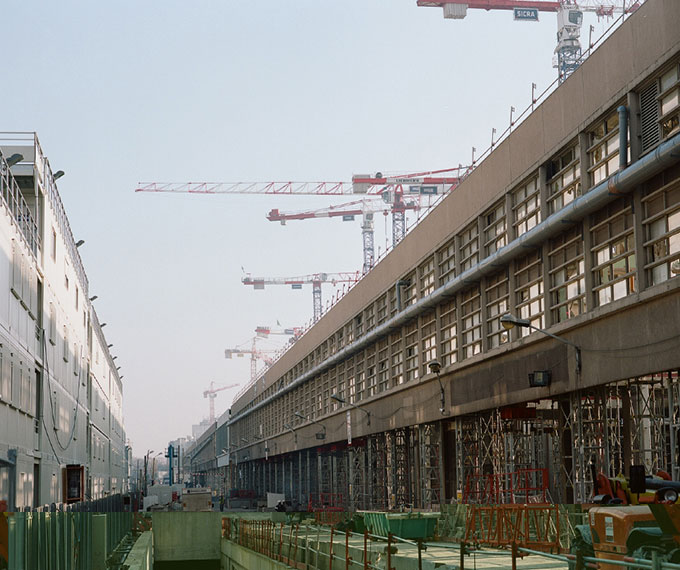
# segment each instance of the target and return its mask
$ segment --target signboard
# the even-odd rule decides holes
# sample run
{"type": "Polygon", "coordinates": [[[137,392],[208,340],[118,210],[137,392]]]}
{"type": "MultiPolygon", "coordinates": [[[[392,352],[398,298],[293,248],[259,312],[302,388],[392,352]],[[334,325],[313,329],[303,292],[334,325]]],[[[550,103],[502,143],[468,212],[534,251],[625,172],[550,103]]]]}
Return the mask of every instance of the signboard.
{"type": "Polygon", "coordinates": [[[421,177],[407,177],[405,178],[387,178],[386,180],[388,184],[420,184],[425,180],[421,177]]]}
{"type": "Polygon", "coordinates": [[[424,185],[420,187],[420,193],[423,194],[429,194],[436,195],[438,192],[438,187],[435,185],[424,185]]]}
{"type": "Polygon", "coordinates": [[[348,446],[349,444],[350,446],[352,442],[351,421],[351,415],[349,410],[347,410],[346,415],[347,437],[348,446]]]}
{"type": "Polygon", "coordinates": [[[355,220],[355,216],[353,215],[343,215],[342,217],[342,221],[353,221],[355,220]]]}
{"type": "Polygon", "coordinates": [[[538,9],[532,8],[514,8],[514,20],[529,21],[539,21],[538,13],[538,9]]]}
{"type": "Polygon", "coordinates": [[[298,289],[302,289],[302,284],[297,283],[293,283],[295,284],[292,284],[292,289],[296,290],[298,289]]]}

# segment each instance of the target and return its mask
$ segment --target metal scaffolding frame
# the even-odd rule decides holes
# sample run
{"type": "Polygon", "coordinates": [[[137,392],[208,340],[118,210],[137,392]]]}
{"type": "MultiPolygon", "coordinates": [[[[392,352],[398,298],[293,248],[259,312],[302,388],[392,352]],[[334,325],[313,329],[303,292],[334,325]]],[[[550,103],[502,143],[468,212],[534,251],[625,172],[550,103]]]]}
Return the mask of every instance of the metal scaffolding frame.
{"type": "Polygon", "coordinates": [[[420,490],[421,488],[421,508],[434,509],[439,507],[442,502],[441,474],[442,464],[441,466],[442,423],[433,423],[423,424],[419,426],[419,436],[421,465],[420,469],[421,479],[420,490]]]}
{"type": "Polygon", "coordinates": [[[392,493],[394,500],[389,502],[392,509],[402,509],[413,504],[411,497],[409,449],[410,433],[410,428],[399,428],[391,432],[390,443],[390,454],[388,457],[389,466],[392,476],[392,493]]]}
{"type": "Polygon", "coordinates": [[[368,509],[368,491],[367,487],[366,458],[367,455],[365,442],[355,442],[347,448],[349,471],[348,508],[351,512],[358,509],[368,509]]]}
{"type": "Polygon", "coordinates": [[[368,436],[349,445],[339,444],[303,450],[259,460],[235,464],[236,485],[243,489],[254,489],[259,497],[268,491],[285,493],[287,498],[314,507],[384,510],[412,507],[435,509],[445,500],[446,477],[456,476],[450,488],[464,502],[483,504],[537,502],[581,503],[589,501],[593,493],[593,476],[601,471],[607,477],[629,474],[630,465],[644,465],[648,475],[664,470],[675,480],[680,479],[680,380],[678,371],[667,371],[593,387],[547,399],[430,423],[404,427],[368,436]],[[452,427],[455,443],[455,473],[444,473],[443,422],[452,427]]]}
{"type": "Polygon", "coordinates": [[[368,481],[369,487],[367,491],[368,495],[366,503],[366,508],[374,510],[386,510],[388,507],[388,496],[389,482],[387,464],[388,437],[386,433],[373,434],[368,438],[367,447],[369,476],[368,481]]]}

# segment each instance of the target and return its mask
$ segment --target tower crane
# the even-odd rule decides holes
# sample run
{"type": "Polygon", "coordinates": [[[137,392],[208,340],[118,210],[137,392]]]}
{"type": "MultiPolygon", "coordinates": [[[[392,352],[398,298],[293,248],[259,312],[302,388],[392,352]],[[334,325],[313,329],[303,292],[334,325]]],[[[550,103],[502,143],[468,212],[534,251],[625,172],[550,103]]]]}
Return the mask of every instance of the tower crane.
{"type": "Polygon", "coordinates": [[[593,12],[600,18],[612,18],[615,13],[631,13],[637,9],[645,0],[464,0],[417,0],[418,6],[443,8],[444,19],[462,19],[466,17],[468,8],[491,10],[513,10],[517,20],[538,21],[538,11],[557,13],[557,46],[554,51],[557,59],[552,66],[557,68],[560,82],[564,81],[580,64],[582,52],[580,41],[580,35],[584,11],[593,12]]]}
{"type": "Polygon", "coordinates": [[[256,290],[265,288],[265,285],[289,285],[294,289],[302,289],[303,284],[312,284],[313,300],[313,313],[315,323],[322,315],[321,283],[354,283],[358,281],[361,276],[359,272],[346,272],[344,273],[318,273],[309,275],[294,277],[251,277],[249,274],[242,278],[242,284],[253,286],[256,290]]]}
{"type": "MultiPolygon", "coordinates": [[[[382,213],[387,216],[389,212],[394,212],[394,207],[374,200],[365,199],[320,209],[297,212],[282,212],[277,209],[272,209],[266,217],[271,221],[279,221],[283,225],[290,220],[301,220],[317,218],[328,218],[341,217],[343,221],[353,221],[355,215],[361,215],[363,219],[362,223],[363,261],[363,274],[367,273],[373,266],[375,259],[374,234],[374,223],[373,218],[375,213],[382,213]]],[[[419,210],[421,206],[419,199],[403,198],[403,211],[410,210],[419,210]]],[[[394,232],[397,225],[393,225],[393,245],[403,239],[403,234],[397,236],[394,232]]],[[[405,223],[399,226],[405,232],[405,223]]]]}
{"type": "Polygon", "coordinates": [[[217,393],[224,390],[236,387],[240,384],[232,384],[215,388],[213,380],[211,381],[209,389],[205,390],[203,393],[204,398],[209,398],[209,407],[210,413],[209,420],[212,424],[215,420],[215,412],[214,401],[217,396],[217,393]]]}
{"type": "Polygon", "coordinates": [[[270,355],[276,354],[277,350],[271,349],[258,349],[256,342],[259,337],[253,337],[251,349],[238,347],[225,349],[225,358],[230,360],[234,354],[238,357],[242,357],[247,354],[249,354],[251,358],[251,380],[255,381],[257,377],[257,363],[258,359],[263,361],[267,366],[271,366],[274,360],[270,355]]]}
{"type": "Polygon", "coordinates": [[[392,205],[391,209],[393,220],[393,245],[396,245],[405,234],[405,213],[407,209],[404,202],[404,195],[434,195],[447,193],[457,186],[464,176],[468,174],[471,168],[460,166],[455,168],[417,173],[394,177],[388,177],[379,172],[374,175],[354,175],[351,182],[235,182],[161,183],[157,182],[139,183],[136,192],[160,192],[202,194],[264,194],[287,195],[349,196],[360,194],[368,196],[379,196],[392,205]],[[455,173],[455,175],[442,176],[444,173],[455,173]]]}

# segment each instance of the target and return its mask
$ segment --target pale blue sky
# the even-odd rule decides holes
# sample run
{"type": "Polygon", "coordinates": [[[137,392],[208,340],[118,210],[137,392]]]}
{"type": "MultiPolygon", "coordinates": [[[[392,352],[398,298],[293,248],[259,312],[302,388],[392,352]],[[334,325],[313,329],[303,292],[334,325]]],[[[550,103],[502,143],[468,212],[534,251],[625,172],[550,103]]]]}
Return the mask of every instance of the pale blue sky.
{"type": "MultiPolygon", "coordinates": [[[[8,2],[3,6],[1,120],[1,131],[36,131],[54,170],[67,172],[58,185],[76,238],[87,242],[80,248],[99,315],[124,373],[126,430],[137,454],[165,446],[168,440],[185,435],[209,410],[201,392],[211,383],[248,381],[248,360],[224,360],[224,348],[248,341],[257,325],[298,325],[312,317],[311,290],[293,291],[283,287],[254,291],[240,284],[241,266],[250,272],[274,276],[357,270],[361,265],[361,224],[319,219],[280,226],[264,219],[269,209],[294,210],[331,204],[323,198],[134,194],[139,181],[350,180],[353,173],[405,172],[452,167],[469,161],[472,146],[487,148],[493,126],[500,132],[507,126],[511,104],[519,111],[529,105],[532,81],[542,90],[556,77],[551,65],[556,31],[555,15],[542,13],[540,23],[513,22],[511,12],[470,11],[465,21],[444,20],[440,9],[417,7],[415,0],[157,1],[126,1],[8,2]]],[[[215,402],[219,414],[226,409],[236,389],[223,392],[215,402]]],[[[384,221],[376,223],[376,244],[385,247],[384,221]]],[[[587,16],[583,27],[586,44],[588,25],[597,21],[587,16]]]]}

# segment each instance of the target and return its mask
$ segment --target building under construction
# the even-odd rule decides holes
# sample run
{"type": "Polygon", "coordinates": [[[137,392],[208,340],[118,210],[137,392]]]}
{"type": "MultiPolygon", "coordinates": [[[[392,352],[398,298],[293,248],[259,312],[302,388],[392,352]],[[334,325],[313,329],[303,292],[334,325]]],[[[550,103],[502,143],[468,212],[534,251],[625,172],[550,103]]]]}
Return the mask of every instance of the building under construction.
{"type": "Polygon", "coordinates": [[[663,470],[676,480],[680,477],[680,209],[680,4],[675,0],[652,0],[631,16],[381,262],[368,273],[265,373],[264,380],[237,399],[230,410],[228,445],[216,446],[215,475],[229,486],[262,495],[277,491],[304,505],[357,509],[428,508],[446,502],[584,502],[593,493],[593,473],[628,474],[631,465],[644,465],[648,474],[663,470]]]}

